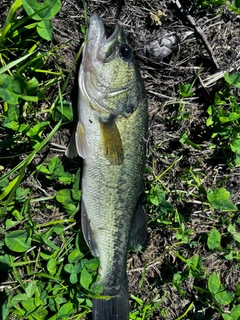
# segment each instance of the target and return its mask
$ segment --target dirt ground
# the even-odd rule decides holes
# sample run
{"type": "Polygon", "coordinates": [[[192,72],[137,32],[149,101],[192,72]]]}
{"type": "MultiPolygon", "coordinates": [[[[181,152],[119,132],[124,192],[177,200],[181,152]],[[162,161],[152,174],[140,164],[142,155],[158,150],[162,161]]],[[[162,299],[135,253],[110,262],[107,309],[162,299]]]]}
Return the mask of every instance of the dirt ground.
{"type": "MultiPolygon", "coordinates": [[[[155,176],[162,175],[159,181],[161,186],[167,193],[167,199],[187,221],[185,225],[193,230],[192,240],[197,240],[214,226],[216,221],[199,201],[195,201],[191,195],[194,191],[194,185],[191,189],[186,179],[188,168],[196,169],[204,181],[205,188],[214,188],[224,186],[233,196],[230,200],[237,205],[240,205],[240,171],[239,167],[231,168],[227,165],[224,153],[220,148],[210,148],[211,134],[206,126],[207,109],[214,98],[214,93],[221,89],[224,81],[222,71],[240,71],[240,38],[239,17],[232,13],[226,6],[218,6],[203,10],[193,5],[194,1],[186,0],[181,1],[182,6],[189,11],[197,24],[203,31],[212,49],[218,68],[200,38],[186,19],[182,16],[174,3],[166,0],[158,1],[153,0],[99,1],[87,1],[88,15],[97,12],[107,26],[112,27],[116,21],[115,16],[123,28],[133,49],[144,80],[149,106],[149,137],[147,147],[147,167],[154,170],[155,176]],[[180,96],[178,84],[194,83],[194,96],[186,98],[180,96]],[[185,132],[189,139],[200,147],[201,150],[178,141],[185,132]]],[[[173,263],[175,272],[184,268],[181,259],[177,260],[172,252],[176,249],[183,256],[189,257],[199,253],[204,259],[204,263],[209,272],[219,271],[226,287],[231,291],[239,281],[240,271],[235,268],[234,262],[220,259],[216,253],[210,253],[201,242],[189,252],[189,246],[173,246],[175,231],[154,221],[149,224],[149,245],[143,253],[134,253],[129,255],[128,270],[130,294],[137,296],[147,303],[152,299],[157,303],[166,292],[166,296],[160,308],[155,311],[151,319],[176,319],[183,314],[191,301],[196,301],[195,308],[188,315],[189,319],[221,319],[219,315],[202,302],[202,297],[193,287],[193,283],[188,279],[182,283],[185,294],[182,298],[176,288],[171,284],[173,263]],[[166,314],[160,312],[164,309],[166,314]]],[[[71,67],[84,37],[79,28],[85,24],[82,2],[78,0],[62,0],[62,9],[53,21],[54,29],[53,46],[63,44],[58,64],[68,71],[71,67]]],[[[64,128],[56,135],[54,142],[67,146],[71,133],[70,127],[64,128]]],[[[67,91],[74,103],[76,96],[76,72],[73,72],[67,91]]],[[[0,11],[1,17],[9,5],[9,1],[3,1],[0,11]]],[[[149,172],[146,176],[146,189],[149,188],[153,174],[149,172]]],[[[149,212],[149,221],[154,213],[149,212]]],[[[131,300],[132,309],[135,303],[131,300]]],[[[234,93],[239,96],[239,91],[234,93]]]]}
{"type": "MultiPolygon", "coordinates": [[[[213,51],[218,67],[214,63],[200,38],[171,1],[129,1],[122,2],[113,1],[88,1],[88,13],[98,12],[107,26],[114,26],[116,17],[126,33],[133,48],[144,79],[149,105],[149,132],[147,164],[150,169],[154,166],[155,176],[160,175],[172,165],[176,159],[181,158],[161,180],[161,184],[169,194],[168,199],[188,221],[187,226],[193,229],[193,237],[197,240],[200,234],[208,232],[214,225],[216,221],[208,217],[208,212],[190,196],[180,200],[179,191],[189,191],[187,185],[181,177],[184,171],[191,167],[196,169],[204,175],[205,186],[213,189],[221,184],[223,177],[228,178],[224,185],[234,196],[231,200],[238,205],[240,201],[239,181],[240,175],[239,168],[231,169],[226,165],[222,151],[208,148],[210,144],[210,133],[206,130],[207,108],[213,100],[215,92],[221,88],[223,82],[222,75],[218,76],[220,71],[238,71],[240,67],[240,38],[239,17],[230,12],[226,6],[211,8],[208,11],[193,7],[193,1],[181,1],[182,6],[189,11],[197,24],[203,31],[213,51]],[[178,120],[180,114],[179,107],[180,95],[177,85],[192,83],[198,74],[194,87],[194,97],[182,99],[184,107],[183,113],[189,115],[178,120]],[[180,138],[185,131],[191,140],[200,146],[201,150],[179,143],[180,138]],[[163,48],[164,39],[168,39],[167,48],[163,48]]],[[[172,273],[170,269],[175,255],[166,249],[167,245],[173,250],[173,232],[155,223],[149,224],[150,239],[149,245],[143,254],[134,254],[129,257],[128,268],[130,294],[136,295],[148,303],[153,298],[157,303],[166,292],[166,297],[161,305],[161,310],[166,309],[166,316],[162,316],[160,309],[156,310],[152,319],[175,319],[182,315],[191,301],[199,301],[199,306],[190,315],[190,319],[216,319],[220,317],[201,303],[201,296],[192,289],[193,284],[189,280],[184,283],[185,296],[181,297],[176,289],[171,284],[172,273]],[[138,289],[143,276],[142,288],[138,289]]],[[[72,39],[67,50],[63,54],[63,62],[69,61],[69,68],[83,38],[78,27],[84,24],[82,7],[80,1],[65,1],[59,16],[54,20],[55,30],[55,42],[62,43],[72,39]]],[[[238,282],[240,271],[236,270],[232,262],[219,260],[217,254],[211,254],[205,250],[204,245],[200,244],[189,253],[189,247],[180,246],[181,255],[192,256],[199,253],[204,259],[204,264],[210,272],[221,270],[221,278],[225,279],[225,285],[230,289],[238,282]]],[[[182,270],[181,262],[174,261],[175,270],[182,270]]],[[[150,180],[151,176],[147,175],[145,179],[150,180]]]]}

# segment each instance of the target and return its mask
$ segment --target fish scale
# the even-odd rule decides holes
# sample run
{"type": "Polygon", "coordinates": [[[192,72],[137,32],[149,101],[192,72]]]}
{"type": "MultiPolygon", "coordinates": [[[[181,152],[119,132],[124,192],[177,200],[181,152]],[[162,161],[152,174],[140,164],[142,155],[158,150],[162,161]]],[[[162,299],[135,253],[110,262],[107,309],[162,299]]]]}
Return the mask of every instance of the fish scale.
{"type": "Polygon", "coordinates": [[[148,121],[147,102],[142,80],[131,49],[121,28],[117,24],[110,38],[106,38],[104,26],[98,15],[94,14],[91,18],[79,74],[79,98],[78,110],[79,120],[76,132],[67,151],[67,156],[72,157],[77,154],[83,158],[82,191],[82,202],[81,209],[83,234],[92,254],[100,259],[98,284],[103,286],[103,296],[111,296],[110,300],[98,299],[93,299],[93,320],[129,320],[128,288],[126,271],[127,253],[130,244],[135,247],[139,246],[146,240],[147,228],[145,211],[138,201],[143,191],[143,178],[145,163],[145,142],[147,135],[148,121]]]}

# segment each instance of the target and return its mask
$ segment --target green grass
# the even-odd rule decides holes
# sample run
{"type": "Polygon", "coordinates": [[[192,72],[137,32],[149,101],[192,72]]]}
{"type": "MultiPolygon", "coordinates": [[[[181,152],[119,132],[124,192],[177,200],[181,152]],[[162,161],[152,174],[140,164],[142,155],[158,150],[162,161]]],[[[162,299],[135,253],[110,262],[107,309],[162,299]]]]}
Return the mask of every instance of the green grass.
{"type": "MultiPolygon", "coordinates": [[[[77,168],[69,170],[69,161],[48,149],[50,139],[68,123],[73,120],[73,111],[71,105],[63,98],[69,75],[57,65],[58,48],[50,48],[49,44],[52,38],[52,27],[51,20],[61,8],[61,3],[57,0],[50,6],[47,0],[42,7],[34,0],[16,0],[11,7],[5,23],[0,32],[0,94],[2,109],[0,117],[1,138],[0,145],[1,150],[0,207],[0,277],[1,285],[0,300],[2,319],[27,319],[31,320],[50,319],[81,319],[92,310],[91,298],[100,295],[102,288],[92,286],[97,278],[98,260],[90,255],[81,233],[78,215],[81,195],[80,184],[80,172],[77,168]],[[41,182],[50,187],[44,191],[41,182]]],[[[168,295],[165,284],[177,292],[180,300],[190,295],[186,283],[191,283],[192,300],[177,319],[208,319],[195,316],[197,310],[208,309],[211,315],[226,320],[240,320],[240,281],[231,288],[227,288],[219,269],[213,270],[206,262],[206,257],[217,256],[219,263],[231,262],[238,270],[240,262],[239,204],[235,204],[232,200],[233,194],[224,186],[225,178],[217,185],[209,185],[207,175],[196,166],[190,166],[181,171],[178,177],[186,188],[172,191],[166,182],[183,157],[166,154],[171,163],[162,173],[156,173],[156,159],[152,157],[146,171],[149,178],[146,184],[150,228],[160,228],[171,234],[171,240],[156,260],[145,263],[137,292],[131,295],[131,303],[133,307],[130,318],[135,320],[154,319],[158,313],[163,318],[169,319],[167,307],[163,305],[168,295]],[[160,259],[169,271],[169,277],[153,284],[155,291],[151,298],[146,298],[144,294],[148,263],[153,264],[160,259]],[[204,232],[198,234],[190,222],[190,218],[177,209],[178,204],[191,203],[200,207],[206,214],[205,219],[211,221],[204,232]],[[170,253],[172,261],[164,261],[164,257],[170,253]],[[198,300],[193,299],[197,294],[198,300]]],[[[240,164],[240,108],[237,101],[236,89],[240,87],[240,74],[236,73],[230,75],[226,73],[223,88],[215,92],[215,99],[207,108],[206,128],[210,136],[210,147],[215,150],[224,150],[226,164],[233,169],[240,164]]],[[[192,96],[196,77],[191,84],[179,84],[178,116],[168,120],[180,124],[190,117],[184,106],[184,99],[192,96]]],[[[186,132],[178,139],[181,145],[201,150],[203,148],[189,138],[190,134],[186,132]]],[[[212,1],[206,1],[205,4],[220,4],[212,1]]],[[[239,4],[236,0],[232,5],[239,8],[239,4]]],[[[83,25],[81,29],[84,34],[87,30],[83,25]]]]}

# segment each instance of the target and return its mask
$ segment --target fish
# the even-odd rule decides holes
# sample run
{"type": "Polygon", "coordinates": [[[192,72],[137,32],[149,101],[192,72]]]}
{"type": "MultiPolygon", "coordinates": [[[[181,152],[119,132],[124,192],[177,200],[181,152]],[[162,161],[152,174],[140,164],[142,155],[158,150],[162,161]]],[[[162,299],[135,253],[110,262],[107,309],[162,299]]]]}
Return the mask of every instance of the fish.
{"type": "Polygon", "coordinates": [[[144,175],[146,152],[146,142],[148,131],[148,112],[147,99],[142,78],[134,57],[133,51],[128,42],[124,32],[117,22],[111,35],[107,36],[103,22],[96,12],[90,17],[88,31],[78,78],[79,89],[78,102],[78,121],[76,130],[65,153],[70,159],[78,155],[83,159],[81,187],[82,191],[81,206],[81,224],[84,238],[93,256],[99,258],[98,279],[96,285],[101,285],[103,289],[100,298],[93,298],[92,316],[93,320],[129,320],[129,304],[128,283],[126,269],[128,251],[141,247],[147,238],[147,220],[144,202],[144,175]]]}

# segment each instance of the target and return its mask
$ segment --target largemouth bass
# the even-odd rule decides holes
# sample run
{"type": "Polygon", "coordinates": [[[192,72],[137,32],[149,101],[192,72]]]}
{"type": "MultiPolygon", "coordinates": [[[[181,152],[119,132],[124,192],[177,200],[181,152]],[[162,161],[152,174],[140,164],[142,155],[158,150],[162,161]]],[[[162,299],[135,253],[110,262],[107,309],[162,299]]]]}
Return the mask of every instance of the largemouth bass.
{"type": "Polygon", "coordinates": [[[129,310],[128,285],[126,271],[127,252],[130,246],[136,248],[146,240],[147,231],[146,216],[143,206],[139,200],[143,191],[143,178],[145,162],[145,142],[147,134],[148,121],[147,102],[142,79],[134,58],[133,53],[122,30],[117,23],[111,37],[106,36],[104,25],[98,15],[94,14],[91,18],[79,73],[79,87],[78,110],[79,120],[76,132],[67,150],[66,155],[71,158],[78,155],[84,159],[82,182],[82,193],[81,214],[82,228],[85,240],[93,255],[100,258],[99,277],[98,284],[102,284],[104,296],[110,296],[110,300],[102,299],[93,299],[93,320],[129,320],[129,310]]]}

